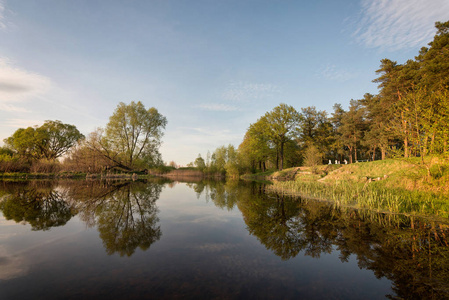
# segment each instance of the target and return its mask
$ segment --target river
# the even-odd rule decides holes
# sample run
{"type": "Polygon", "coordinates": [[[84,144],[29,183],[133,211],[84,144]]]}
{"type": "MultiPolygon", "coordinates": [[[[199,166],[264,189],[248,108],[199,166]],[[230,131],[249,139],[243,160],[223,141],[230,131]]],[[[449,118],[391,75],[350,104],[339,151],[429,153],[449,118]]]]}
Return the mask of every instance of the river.
{"type": "Polygon", "coordinates": [[[48,181],[0,182],[0,299],[284,299],[449,299],[449,228],[447,224],[418,218],[335,207],[329,203],[297,198],[290,198],[267,192],[265,183],[230,181],[226,182],[212,181],[181,182],[158,179],[141,181],[48,181]]]}

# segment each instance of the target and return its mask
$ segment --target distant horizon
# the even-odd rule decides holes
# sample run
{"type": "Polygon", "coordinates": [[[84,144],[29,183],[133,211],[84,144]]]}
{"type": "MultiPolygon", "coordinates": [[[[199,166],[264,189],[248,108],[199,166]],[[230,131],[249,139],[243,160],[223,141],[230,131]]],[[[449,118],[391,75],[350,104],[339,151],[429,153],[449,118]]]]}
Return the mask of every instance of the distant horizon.
{"type": "Polygon", "coordinates": [[[238,148],[249,125],[282,102],[298,109],[313,106],[330,114],[336,102],[347,108],[351,99],[361,99],[365,93],[377,94],[377,84],[372,82],[382,59],[387,58],[402,64],[418,55],[420,47],[426,47],[436,33],[435,22],[449,20],[449,2],[444,0],[428,1],[421,0],[361,1],[324,1],[316,3],[232,0],[224,2],[196,1],[133,1],[131,5],[116,1],[101,2],[79,1],[38,2],[29,0],[20,1],[0,0],[0,145],[19,128],[43,124],[45,120],[57,120],[74,125],[86,136],[97,127],[104,127],[120,102],[142,101],[146,108],[154,107],[169,120],[162,139],[162,160],[185,166],[200,154],[205,158],[208,151],[213,152],[218,146],[232,144],[238,148]]]}

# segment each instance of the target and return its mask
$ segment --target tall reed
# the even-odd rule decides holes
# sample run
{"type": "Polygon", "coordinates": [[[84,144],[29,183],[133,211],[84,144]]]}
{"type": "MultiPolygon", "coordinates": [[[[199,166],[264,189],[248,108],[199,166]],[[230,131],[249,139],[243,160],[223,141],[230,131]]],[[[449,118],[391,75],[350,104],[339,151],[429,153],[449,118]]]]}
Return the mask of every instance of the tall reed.
{"type": "Polygon", "coordinates": [[[284,194],[313,198],[335,202],[337,205],[350,206],[361,208],[365,208],[396,213],[428,214],[435,215],[442,217],[449,217],[449,200],[445,196],[427,192],[410,191],[402,189],[391,189],[375,183],[364,184],[348,182],[338,181],[332,184],[324,184],[320,182],[292,181],[287,181],[283,182],[276,182],[267,188],[271,191],[284,194]]]}

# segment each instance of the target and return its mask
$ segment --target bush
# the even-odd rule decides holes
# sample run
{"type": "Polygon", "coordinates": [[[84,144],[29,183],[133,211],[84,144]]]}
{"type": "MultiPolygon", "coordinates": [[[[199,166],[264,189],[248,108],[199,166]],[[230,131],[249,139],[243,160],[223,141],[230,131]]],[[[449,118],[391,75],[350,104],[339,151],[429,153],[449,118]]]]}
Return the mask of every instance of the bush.
{"type": "Polygon", "coordinates": [[[176,168],[172,166],[167,166],[161,165],[159,166],[151,169],[152,171],[157,173],[164,174],[174,170],[176,170],[176,168]]]}
{"type": "Polygon", "coordinates": [[[318,165],[322,164],[322,155],[319,151],[315,146],[311,144],[307,148],[304,155],[304,165],[308,167],[311,167],[313,173],[316,174],[318,170],[317,167],[318,165]]]}
{"type": "Polygon", "coordinates": [[[449,167],[446,165],[442,165],[438,164],[430,167],[430,175],[435,179],[439,179],[447,174],[449,170],[449,167]]]}
{"type": "Polygon", "coordinates": [[[33,173],[56,173],[60,171],[61,167],[59,162],[55,160],[49,160],[43,159],[32,163],[30,170],[33,173]]]}
{"type": "Polygon", "coordinates": [[[13,172],[15,172],[26,173],[30,171],[30,165],[28,162],[19,160],[18,158],[12,157],[8,155],[0,155],[0,172],[8,173],[13,172]]]}

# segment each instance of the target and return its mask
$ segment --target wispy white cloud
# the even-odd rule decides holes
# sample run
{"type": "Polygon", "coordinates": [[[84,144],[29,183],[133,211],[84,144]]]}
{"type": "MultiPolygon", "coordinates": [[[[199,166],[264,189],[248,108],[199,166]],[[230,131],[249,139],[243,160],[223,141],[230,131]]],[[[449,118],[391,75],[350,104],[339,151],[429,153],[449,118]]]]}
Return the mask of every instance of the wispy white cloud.
{"type": "Polygon", "coordinates": [[[220,102],[202,103],[196,106],[204,110],[213,111],[229,112],[234,111],[240,111],[245,109],[245,105],[249,105],[255,101],[259,101],[265,99],[270,99],[272,96],[280,94],[281,88],[273,84],[265,83],[251,83],[238,81],[240,82],[233,82],[229,83],[219,97],[221,100],[220,102]]]}
{"type": "Polygon", "coordinates": [[[0,29],[5,29],[6,27],[4,14],[5,10],[5,5],[3,0],[0,0],[0,29]]]}
{"type": "Polygon", "coordinates": [[[0,111],[9,112],[19,112],[21,113],[26,112],[30,112],[29,110],[24,107],[15,106],[7,103],[1,103],[1,99],[0,102],[0,111]]]}
{"type": "Polygon", "coordinates": [[[436,21],[447,21],[449,18],[449,0],[362,0],[361,4],[362,8],[358,27],[353,34],[357,41],[370,48],[379,48],[393,51],[421,46],[424,46],[431,41],[436,31],[434,25],[436,21]]]}
{"type": "Polygon", "coordinates": [[[336,66],[332,64],[327,64],[329,65],[322,66],[317,72],[317,76],[321,78],[323,78],[334,81],[338,81],[343,82],[351,79],[355,77],[355,73],[350,72],[344,69],[340,69],[336,66]]]}
{"type": "Polygon", "coordinates": [[[21,112],[26,111],[22,103],[27,100],[33,100],[46,94],[50,90],[52,83],[50,79],[44,76],[14,66],[12,62],[6,58],[0,58],[0,110],[10,112],[16,111],[17,112],[21,112]]]}
{"type": "Polygon", "coordinates": [[[209,143],[218,141],[221,143],[224,141],[228,141],[240,136],[238,134],[234,133],[230,130],[226,129],[214,129],[199,127],[180,127],[177,129],[183,137],[189,140],[193,140],[199,143],[209,143]]]}
{"type": "MultiPolygon", "coordinates": [[[[5,119],[0,122],[0,123],[3,127],[22,128],[32,127],[38,125],[40,125],[44,122],[41,120],[37,120],[14,118],[8,118],[10,119],[5,119]]],[[[1,106],[1,102],[0,104],[1,106]]]]}
{"type": "Polygon", "coordinates": [[[237,82],[231,82],[227,88],[222,95],[222,99],[238,102],[250,102],[252,101],[271,97],[271,96],[279,94],[281,91],[280,87],[272,84],[266,83],[259,83],[237,82]]]}
{"type": "Polygon", "coordinates": [[[14,24],[8,20],[7,15],[8,14],[10,15],[14,13],[9,9],[7,7],[7,0],[0,0],[0,29],[1,31],[5,31],[9,28],[14,28],[14,24]]]}
{"type": "Polygon", "coordinates": [[[232,111],[236,111],[239,109],[235,106],[218,103],[205,103],[197,106],[198,107],[205,110],[212,111],[220,111],[227,112],[232,111]]]}

